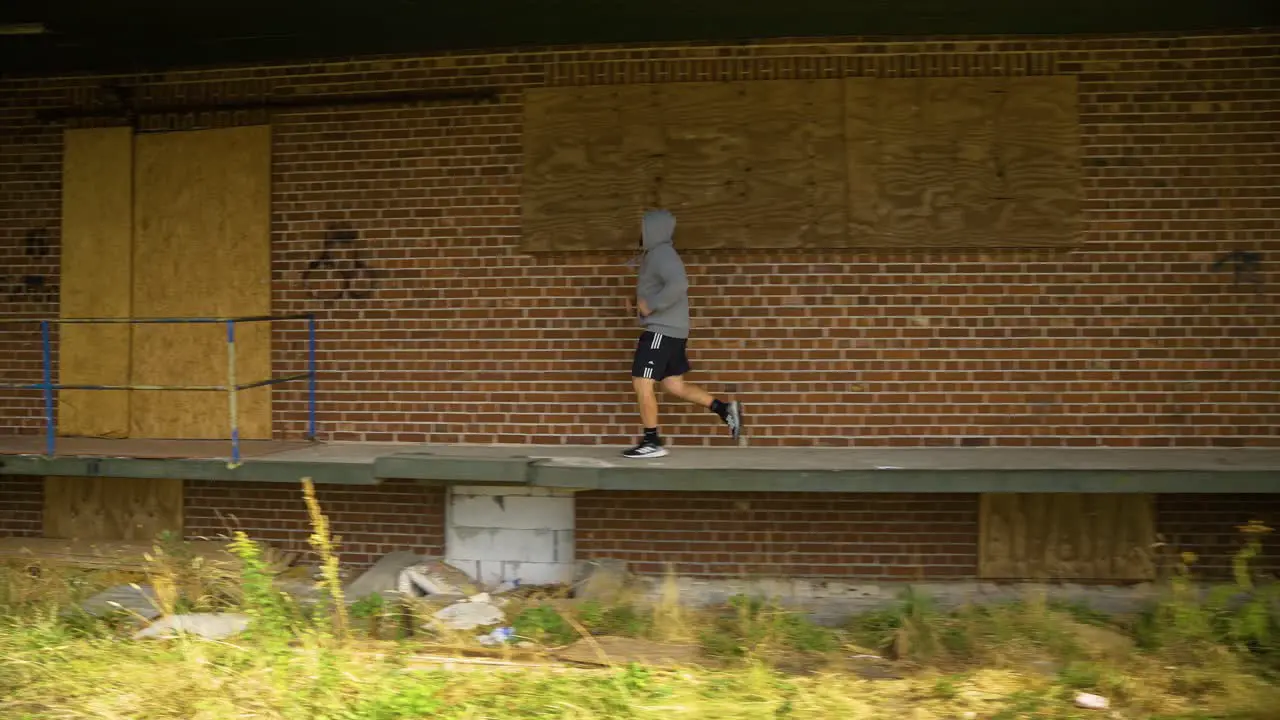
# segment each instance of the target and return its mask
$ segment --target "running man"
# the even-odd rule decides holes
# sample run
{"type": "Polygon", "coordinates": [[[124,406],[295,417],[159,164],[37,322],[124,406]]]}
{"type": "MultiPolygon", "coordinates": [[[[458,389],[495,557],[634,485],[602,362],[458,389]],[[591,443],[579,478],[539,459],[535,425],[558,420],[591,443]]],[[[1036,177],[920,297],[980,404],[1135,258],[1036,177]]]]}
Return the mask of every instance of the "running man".
{"type": "Polygon", "coordinates": [[[740,402],[722,402],[700,388],[685,382],[683,376],[691,370],[686,348],[690,327],[687,275],[683,264],[673,245],[672,238],[676,223],[674,216],[666,210],[645,211],[642,222],[641,255],[635,307],[628,301],[629,311],[634,310],[645,330],[637,343],[632,368],[632,380],[637,396],[644,434],[640,444],[622,454],[629,458],[659,458],[668,454],[658,430],[658,408],[655,384],[660,383],[665,391],[694,404],[711,410],[728,426],[734,438],[739,438],[743,428],[743,414],[740,402]]]}

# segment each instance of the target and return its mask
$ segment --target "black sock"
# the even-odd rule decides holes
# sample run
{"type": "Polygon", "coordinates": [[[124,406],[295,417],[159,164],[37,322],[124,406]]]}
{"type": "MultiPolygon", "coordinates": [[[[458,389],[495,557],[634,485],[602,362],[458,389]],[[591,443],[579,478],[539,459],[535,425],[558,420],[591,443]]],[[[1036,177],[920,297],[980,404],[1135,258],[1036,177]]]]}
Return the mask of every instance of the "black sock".
{"type": "Polygon", "coordinates": [[[722,420],[727,418],[729,408],[728,404],[718,399],[713,399],[709,409],[718,415],[722,420]]]}
{"type": "Polygon", "coordinates": [[[661,442],[658,432],[658,428],[644,428],[644,442],[648,443],[652,443],[659,446],[661,442]]]}

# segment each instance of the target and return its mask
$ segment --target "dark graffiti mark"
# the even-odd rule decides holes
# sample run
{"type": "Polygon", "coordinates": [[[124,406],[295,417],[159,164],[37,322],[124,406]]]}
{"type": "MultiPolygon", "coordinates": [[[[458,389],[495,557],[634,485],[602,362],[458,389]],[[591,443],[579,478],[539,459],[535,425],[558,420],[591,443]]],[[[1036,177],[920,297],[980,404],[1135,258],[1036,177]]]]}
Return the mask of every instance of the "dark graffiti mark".
{"type": "Polygon", "coordinates": [[[358,244],[359,234],[351,228],[330,228],[319,255],[308,264],[302,275],[303,283],[311,297],[330,305],[339,301],[368,299],[373,296],[379,275],[378,271],[370,266],[358,244]]]}
{"type": "Polygon", "coordinates": [[[59,293],[58,285],[49,283],[44,276],[36,275],[12,276],[3,278],[0,287],[8,303],[13,304],[27,303],[32,304],[51,304],[57,301],[59,293]]]}
{"type": "Polygon", "coordinates": [[[1213,263],[1213,270],[1218,271],[1228,267],[1232,270],[1234,278],[1233,284],[1237,287],[1247,283],[1256,289],[1261,287],[1263,282],[1261,267],[1262,254],[1257,252],[1236,250],[1222,255],[1213,263]]]}
{"type": "Polygon", "coordinates": [[[33,228],[29,230],[25,239],[25,254],[29,257],[46,257],[50,255],[52,250],[49,238],[49,232],[48,228],[33,228]]]}

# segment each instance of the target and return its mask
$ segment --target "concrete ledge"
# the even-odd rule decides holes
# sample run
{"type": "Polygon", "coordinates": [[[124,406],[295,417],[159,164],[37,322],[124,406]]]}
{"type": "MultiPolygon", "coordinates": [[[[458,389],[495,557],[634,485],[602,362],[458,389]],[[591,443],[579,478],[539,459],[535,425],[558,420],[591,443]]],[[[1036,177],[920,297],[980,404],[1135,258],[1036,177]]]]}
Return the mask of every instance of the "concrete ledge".
{"type": "Polygon", "coordinates": [[[373,464],[314,461],[248,460],[238,467],[229,467],[227,460],[205,459],[165,459],[69,457],[10,456],[0,458],[0,475],[139,478],[176,478],[197,480],[295,483],[308,476],[317,484],[375,485],[381,481],[373,474],[373,464]]]}
{"type": "Polygon", "coordinates": [[[524,485],[528,483],[529,467],[532,461],[527,455],[519,454],[506,455],[502,448],[489,448],[489,455],[460,456],[434,452],[406,452],[380,457],[375,461],[374,474],[380,478],[408,479],[445,484],[461,483],[478,484],[524,485]]]}
{"type": "Polygon", "coordinates": [[[112,457],[0,455],[0,474],[164,478],[264,482],[295,482],[309,476],[318,484],[374,485],[393,478],[443,485],[512,486],[593,490],[643,490],[733,492],[918,492],[961,493],[1008,492],[1121,493],[1280,493],[1280,449],[1197,449],[915,448],[906,449],[742,448],[674,448],[671,456],[655,460],[627,460],[613,447],[426,446],[401,444],[331,443],[248,458],[239,467],[229,468],[225,459],[129,457],[126,451],[112,457]]]}

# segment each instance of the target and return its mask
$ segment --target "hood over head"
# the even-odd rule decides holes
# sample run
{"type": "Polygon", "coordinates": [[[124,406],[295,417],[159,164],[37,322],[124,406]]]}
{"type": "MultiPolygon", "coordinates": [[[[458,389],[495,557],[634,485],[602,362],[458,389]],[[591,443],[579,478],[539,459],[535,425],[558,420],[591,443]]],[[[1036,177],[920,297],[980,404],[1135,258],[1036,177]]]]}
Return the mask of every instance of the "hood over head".
{"type": "Polygon", "coordinates": [[[665,244],[671,244],[676,222],[674,215],[667,210],[656,209],[646,211],[643,216],[642,223],[642,245],[645,252],[665,244]]]}

